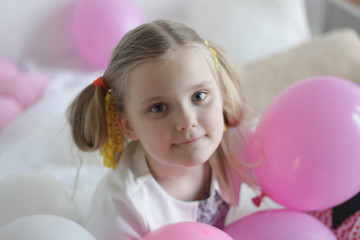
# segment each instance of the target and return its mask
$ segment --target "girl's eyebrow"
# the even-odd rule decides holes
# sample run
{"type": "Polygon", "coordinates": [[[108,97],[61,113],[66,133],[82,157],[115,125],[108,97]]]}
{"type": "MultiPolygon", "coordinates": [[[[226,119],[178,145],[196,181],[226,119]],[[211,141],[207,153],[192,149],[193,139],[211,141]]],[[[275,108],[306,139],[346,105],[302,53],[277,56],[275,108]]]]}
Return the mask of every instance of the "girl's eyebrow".
{"type": "Polygon", "coordinates": [[[202,82],[193,86],[191,86],[190,90],[192,90],[204,88],[209,87],[215,84],[215,82],[213,81],[205,81],[203,82],[202,82]]]}
{"type": "Polygon", "coordinates": [[[160,101],[164,98],[163,97],[155,96],[156,97],[151,97],[147,98],[140,102],[141,105],[147,105],[154,102],[162,102],[160,101]]]}
{"type": "MultiPolygon", "coordinates": [[[[199,89],[210,87],[214,85],[216,83],[213,81],[205,81],[191,86],[189,87],[189,91],[193,91],[199,89]]],[[[139,103],[142,105],[146,105],[153,102],[162,102],[160,101],[164,99],[164,97],[158,96],[153,96],[155,97],[150,97],[146,98],[139,103]]]]}

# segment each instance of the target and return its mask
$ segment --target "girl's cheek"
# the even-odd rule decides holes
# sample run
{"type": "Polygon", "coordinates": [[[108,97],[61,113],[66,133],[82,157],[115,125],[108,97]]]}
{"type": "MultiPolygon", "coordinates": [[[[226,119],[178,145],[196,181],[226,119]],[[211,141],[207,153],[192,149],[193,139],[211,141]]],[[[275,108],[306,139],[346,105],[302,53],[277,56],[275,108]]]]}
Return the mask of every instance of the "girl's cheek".
{"type": "Polygon", "coordinates": [[[213,104],[201,114],[201,118],[206,122],[212,127],[223,127],[223,112],[222,105],[218,103],[217,104],[213,104]]]}

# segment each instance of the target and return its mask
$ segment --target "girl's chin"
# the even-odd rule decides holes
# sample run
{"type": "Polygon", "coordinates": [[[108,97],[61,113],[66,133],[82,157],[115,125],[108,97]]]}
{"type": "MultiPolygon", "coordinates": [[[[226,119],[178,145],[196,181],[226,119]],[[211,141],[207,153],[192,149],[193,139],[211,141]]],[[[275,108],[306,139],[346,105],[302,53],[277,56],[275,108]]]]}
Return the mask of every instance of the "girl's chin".
{"type": "Polygon", "coordinates": [[[201,156],[203,157],[195,158],[191,158],[185,159],[180,163],[179,164],[180,166],[187,167],[194,167],[199,166],[209,161],[210,156],[208,157],[201,156]]]}

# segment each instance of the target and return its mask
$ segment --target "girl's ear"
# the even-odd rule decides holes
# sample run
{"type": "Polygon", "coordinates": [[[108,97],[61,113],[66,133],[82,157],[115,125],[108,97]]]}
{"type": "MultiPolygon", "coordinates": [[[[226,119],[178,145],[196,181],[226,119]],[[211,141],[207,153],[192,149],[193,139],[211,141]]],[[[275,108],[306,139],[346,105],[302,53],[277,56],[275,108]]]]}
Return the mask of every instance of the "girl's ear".
{"type": "Polygon", "coordinates": [[[125,136],[134,141],[137,140],[138,140],[138,138],[134,130],[131,126],[129,119],[123,114],[119,115],[118,116],[118,122],[119,120],[121,130],[125,136]]]}

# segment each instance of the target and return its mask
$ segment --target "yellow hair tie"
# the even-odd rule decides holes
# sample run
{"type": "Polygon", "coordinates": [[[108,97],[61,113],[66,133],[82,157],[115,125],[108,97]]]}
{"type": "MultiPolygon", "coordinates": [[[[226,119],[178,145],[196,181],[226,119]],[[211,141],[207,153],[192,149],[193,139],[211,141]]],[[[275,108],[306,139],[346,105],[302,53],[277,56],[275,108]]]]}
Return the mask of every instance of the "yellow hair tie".
{"type": "Polygon", "coordinates": [[[110,92],[108,92],[105,97],[105,112],[107,132],[107,137],[106,141],[102,147],[100,148],[100,152],[103,157],[104,166],[114,169],[116,168],[115,157],[117,149],[120,153],[123,149],[122,139],[120,129],[116,113],[114,100],[110,92]]]}
{"type": "Polygon", "coordinates": [[[220,64],[217,56],[217,52],[211,47],[210,46],[208,41],[206,39],[204,42],[205,44],[208,48],[212,54],[216,67],[218,72],[220,72],[220,64]]]}

